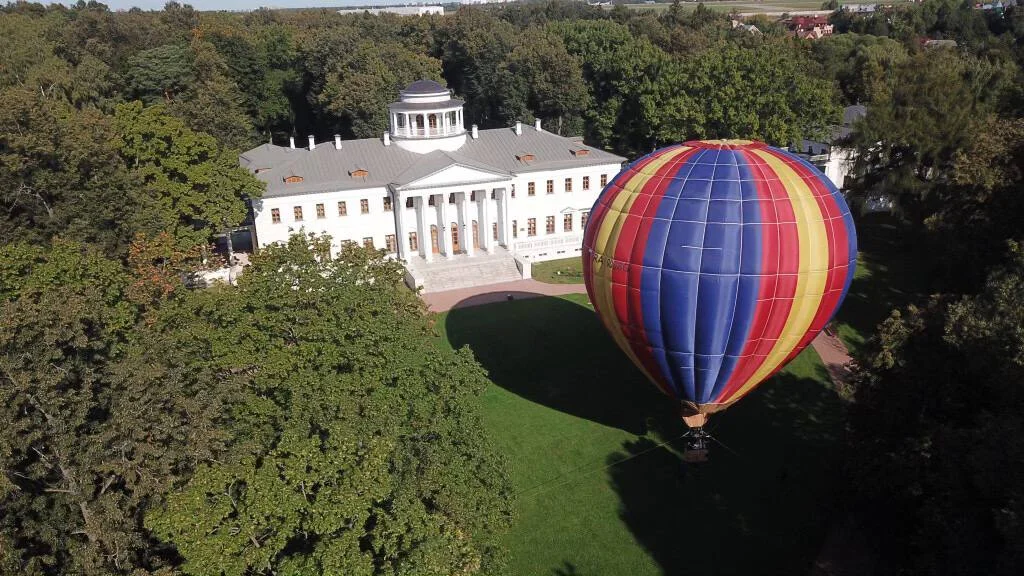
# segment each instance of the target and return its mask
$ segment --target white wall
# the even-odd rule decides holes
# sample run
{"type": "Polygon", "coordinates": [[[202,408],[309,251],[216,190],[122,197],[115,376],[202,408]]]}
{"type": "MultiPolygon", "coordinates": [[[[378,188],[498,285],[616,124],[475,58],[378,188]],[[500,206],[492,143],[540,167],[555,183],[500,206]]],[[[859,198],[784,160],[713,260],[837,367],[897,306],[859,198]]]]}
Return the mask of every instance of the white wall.
{"type": "MultiPolygon", "coordinates": [[[[620,169],[620,164],[612,164],[555,171],[540,171],[514,176],[515,199],[509,190],[509,250],[526,260],[541,261],[580,255],[583,233],[581,214],[590,211],[601,191],[601,175],[605,174],[610,183],[620,169]],[[555,217],[555,232],[547,235],[545,219],[549,216],[555,217]],[[536,218],[537,236],[528,236],[528,218],[536,218]],[[572,231],[564,232],[564,216],[567,212],[572,217],[572,231]],[[554,194],[546,194],[546,181],[554,180],[554,194]],[[565,192],[564,180],[572,177],[572,192],[565,192]],[[532,198],[528,194],[528,184],[533,181],[537,192],[532,198]],[[583,176],[590,176],[589,190],[583,190],[583,176]],[[511,221],[516,223],[516,237],[512,238],[511,221]]],[[[384,186],[360,190],[299,195],[289,197],[265,198],[257,203],[254,211],[258,248],[276,242],[286,241],[290,234],[301,231],[330,234],[335,249],[346,239],[361,244],[364,237],[372,237],[376,248],[386,248],[386,235],[395,233],[396,223],[394,211],[384,211],[383,198],[389,194],[384,186]],[[303,222],[294,222],[294,206],[302,206],[303,222]],[[369,214],[360,214],[360,200],[366,198],[369,203],[369,214]],[[347,216],[338,216],[338,201],[346,201],[347,216]],[[280,210],[281,222],[276,224],[271,221],[274,207],[280,210]],[[324,204],[325,218],[317,218],[316,204],[324,204]]],[[[493,185],[468,185],[442,188],[443,182],[437,182],[438,188],[405,192],[404,195],[442,193],[446,202],[449,193],[458,189],[468,193],[475,189],[486,189],[490,222],[499,222],[497,200],[489,198],[493,185]]],[[[460,238],[463,245],[470,240],[471,221],[480,220],[478,202],[470,202],[467,212],[467,222],[460,221],[457,203],[447,205],[448,224],[456,221],[462,228],[460,238]]],[[[417,218],[415,208],[405,208],[404,201],[402,206],[393,206],[393,210],[403,210],[402,231],[396,234],[396,241],[404,244],[408,258],[419,253],[409,250],[409,232],[417,232],[417,218]]],[[[429,225],[439,223],[439,217],[428,211],[428,230],[418,237],[419,245],[430,251],[429,225]]],[[[485,234],[493,234],[488,225],[485,234]]]]}
{"type": "Polygon", "coordinates": [[[555,171],[541,171],[517,175],[513,180],[515,187],[515,198],[511,200],[509,208],[509,219],[516,222],[516,237],[510,241],[512,250],[525,259],[539,261],[572,257],[580,254],[583,234],[581,223],[581,213],[590,211],[601,191],[601,175],[606,173],[609,183],[621,169],[618,163],[555,171]],[[563,232],[563,217],[567,212],[572,216],[572,232],[563,232]],[[546,234],[546,220],[548,216],[555,216],[555,234],[546,234]],[[537,234],[533,237],[528,236],[528,218],[536,218],[537,234]],[[572,192],[564,192],[564,179],[572,177],[572,192]],[[554,194],[547,194],[546,183],[549,179],[554,181],[554,194]],[[532,198],[528,194],[528,185],[531,181],[535,183],[536,194],[532,198]],[[590,176],[590,190],[583,190],[583,176],[590,176]]]}
{"type": "Polygon", "coordinates": [[[330,234],[335,250],[345,239],[361,244],[364,237],[372,237],[376,248],[385,248],[385,235],[395,233],[394,212],[384,210],[383,198],[388,195],[386,188],[378,187],[369,189],[298,195],[289,197],[265,198],[257,203],[258,209],[254,210],[258,247],[262,247],[272,243],[286,241],[290,234],[301,231],[330,234]],[[295,222],[294,215],[294,206],[302,206],[303,222],[295,222]],[[276,224],[272,222],[272,211],[275,207],[280,210],[281,222],[276,224]],[[368,199],[369,214],[361,214],[360,199],[368,199]],[[339,216],[338,206],[339,201],[346,201],[347,216],[339,216]],[[316,204],[324,204],[325,218],[317,218],[316,204]]]}

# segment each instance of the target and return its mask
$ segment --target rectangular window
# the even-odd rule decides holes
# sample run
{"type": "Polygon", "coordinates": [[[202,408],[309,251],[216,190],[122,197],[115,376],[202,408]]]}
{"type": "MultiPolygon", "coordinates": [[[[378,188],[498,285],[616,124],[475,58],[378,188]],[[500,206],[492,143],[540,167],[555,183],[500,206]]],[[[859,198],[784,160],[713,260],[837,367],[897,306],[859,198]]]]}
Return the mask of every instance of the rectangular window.
{"type": "Polygon", "coordinates": [[[325,212],[325,208],[324,204],[320,203],[319,203],[317,204],[316,205],[316,210],[317,218],[319,219],[323,219],[326,217],[325,212]]]}
{"type": "Polygon", "coordinates": [[[582,181],[582,189],[585,191],[590,189],[590,180],[589,176],[583,176],[582,181]]]}
{"type": "Polygon", "coordinates": [[[546,216],[546,234],[553,234],[555,231],[555,216],[546,216]]]}
{"type": "Polygon", "coordinates": [[[301,206],[295,206],[293,209],[294,219],[297,223],[303,221],[303,214],[301,206]]]}
{"type": "Polygon", "coordinates": [[[573,225],[573,218],[572,214],[565,214],[563,217],[563,232],[571,232],[573,225]]]}
{"type": "Polygon", "coordinates": [[[409,245],[410,251],[418,251],[418,238],[416,232],[409,232],[409,245]]]}
{"type": "Polygon", "coordinates": [[[338,204],[338,215],[343,217],[347,215],[347,206],[345,201],[339,201],[338,204]]]}
{"type": "Polygon", "coordinates": [[[603,188],[607,186],[607,174],[601,174],[600,177],[600,186],[603,188]]]}
{"type": "Polygon", "coordinates": [[[434,195],[430,195],[428,199],[428,205],[431,206],[435,206],[435,197],[434,195]]]}
{"type": "Polygon", "coordinates": [[[374,247],[373,237],[364,237],[363,240],[363,246],[367,248],[373,249],[374,247]]]}
{"type": "Polygon", "coordinates": [[[515,239],[518,237],[518,232],[517,223],[516,219],[511,222],[512,232],[512,238],[515,239]]]}
{"type": "Polygon", "coordinates": [[[383,207],[385,212],[389,212],[392,211],[392,200],[390,196],[387,196],[383,197],[383,207]]]}
{"type": "Polygon", "coordinates": [[[564,191],[567,192],[572,192],[572,178],[565,178],[564,185],[564,191]]]}
{"type": "Polygon", "coordinates": [[[409,197],[406,201],[405,206],[407,208],[414,208],[414,199],[413,197],[409,197]]]}
{"type": "Polygon", "coordinates": [[[535,183],[533,182],[529,182],[528,185],[528,196],[535,196],[535,183]]]}
{"type": "Polygon", "coordinates": [[[449,194],[448,203],[450,204],[454,204],[456,203],[455,198],[455,193],[451,193],[449,194]]]}
{"type": "Polygon", "coordinates": [[[385,236],[386,245],[388,253],[397,253],[397,247],[396,236],[393,234],[389,234],[385,236]]]}
{"type": "Polygon", "coordinates": [[[547,194],[553,194],[554,192],[554,187],[553,180],[547,180],[546,184],[547,194]]]}
{"type": "Polygon", "coordinates": [[[360,202],[361,214],[368,214],[369,212],[369,208],[368,199],[361,199],[360,202]]]}
{"type": "Polygon", "coordinates": [[[280,211],[278,208],[273,208],[271,211],[272,223],[277,224],[281,222],[280,211]]]}
{"type": "Polygon", "coordinates": [[[528,236],[536,236],[536,218],[529,218],[528,221],[527,232],[528,236]]]}
{"type": "Polygon", "coordinates": [[[589,216],[589,211],[586,211],[581,213],[581,230],[585,230],[588,222],[589,216]]]}
{"type": "Polygon", "coordinates": [[[498,240],[498,227],[496,222],[492,224],[492,239],[494,240],[498,240]]]}

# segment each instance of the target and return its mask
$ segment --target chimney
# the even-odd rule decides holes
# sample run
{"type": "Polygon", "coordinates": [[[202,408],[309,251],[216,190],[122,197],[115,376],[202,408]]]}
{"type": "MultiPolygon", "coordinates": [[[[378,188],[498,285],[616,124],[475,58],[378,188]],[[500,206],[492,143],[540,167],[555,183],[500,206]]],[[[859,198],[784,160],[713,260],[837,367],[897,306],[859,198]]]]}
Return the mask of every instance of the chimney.
{"type": "Polygon", "coordinates": [[[540,118],[536,118],[534,124],[535,130],[539,132],[542,131],[541,120],[540,118]]]}
{"type": "Polygon", "coordinates": [[[478,139],[479,135],[478,134],[478,127],[475,123],[471,127],[471,135],[473,139],[478,139]]]}
{"type": "Polygon", "coordinates": [[[517,135],[521,135],[522,133],[522,123],[521,121],[517,121],[515,125],[515,134],[517,135]]]}
{"type": "Polygon", "coordinates": [[[308,149],[310,150],[314,150],[315,148],[315,143],[314,136],[309,134],[308,139],[308,149]]]}
{"type": "Polygon", "coordinates": [[[289,145],[290,149],[295,149],[295,140],[293,136],[292,136],[290,137],[289,138],[289,145]]]}
{"type": "Polygon", "coordinates": [[[391,143],[390,136],[389,132],[385,132],[383,135],[383,142],[385,146],[390,146],[391,143]]]}
{"type": "Polygon", "coordinates": [[[341,150],[342,148],[341,138],[339,134],[335,134],[334,137],[334,145],[336,150],[341,150]]]}

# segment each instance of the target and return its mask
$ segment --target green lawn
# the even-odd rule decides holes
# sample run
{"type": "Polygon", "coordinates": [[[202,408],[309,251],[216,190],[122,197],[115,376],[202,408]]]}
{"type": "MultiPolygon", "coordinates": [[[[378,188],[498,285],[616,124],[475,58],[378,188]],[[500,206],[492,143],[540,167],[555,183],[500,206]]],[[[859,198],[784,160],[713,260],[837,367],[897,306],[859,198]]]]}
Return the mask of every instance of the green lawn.
{"type": "Polygon", "coordinates": [[[454,346],[469,345],[494,382],[481,399],[485,424],[497,448],[507,455],[517,495],[517,520],[507,539],[513,575],[807,574],[833,519],[840,454],[838,438],[843,410],[815,353],[810,348],[779,375],[725,413],[714,418],[708,428],[727,448],[716,444],[709,464],[685,465],[680,458],[682,428],[672,403],[653,389],[606,336],[584,295],[520,300],[458,310],[437,316],[444,341],[454,346]]]}
{"type": "Polygon", "coordinates": [[[857,223],[859,251],[857,268],[854,279],[846,298],[836,317],[839,336],[852,352],[859,350],[867,339],[876,333],[878,324],[888,317],[893,308],[901,307],[928,293],[929,275],[913,252],[902,240],[904,236],[895,219],[885,214],[875,214],[860,219],[857,223]]]}
{"type": "Polygon", "coordinates": [[[531,270],[532,277],[537,280],[542,282],[554,284],[580,284],[584,283],[581,257],[578,256],[569,258],[536,263],[532,265],[531,270]]]}

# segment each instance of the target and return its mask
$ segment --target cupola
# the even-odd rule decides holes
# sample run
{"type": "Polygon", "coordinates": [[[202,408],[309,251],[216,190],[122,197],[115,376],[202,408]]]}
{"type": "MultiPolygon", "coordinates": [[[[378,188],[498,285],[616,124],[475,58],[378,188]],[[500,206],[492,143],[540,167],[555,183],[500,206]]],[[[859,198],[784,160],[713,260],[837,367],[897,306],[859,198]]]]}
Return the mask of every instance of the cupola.
{"type": "Polygon", "coordinates": [[[401,91],[399,101],[389,105],[390,135],[395,144],[404,149],[421,154],[438,150],[455,151],[465,143],[466,137],[463,115],[463,101],[453,98],[449,90],[437,82],[430,80],[417,80],[401,91]]]}

